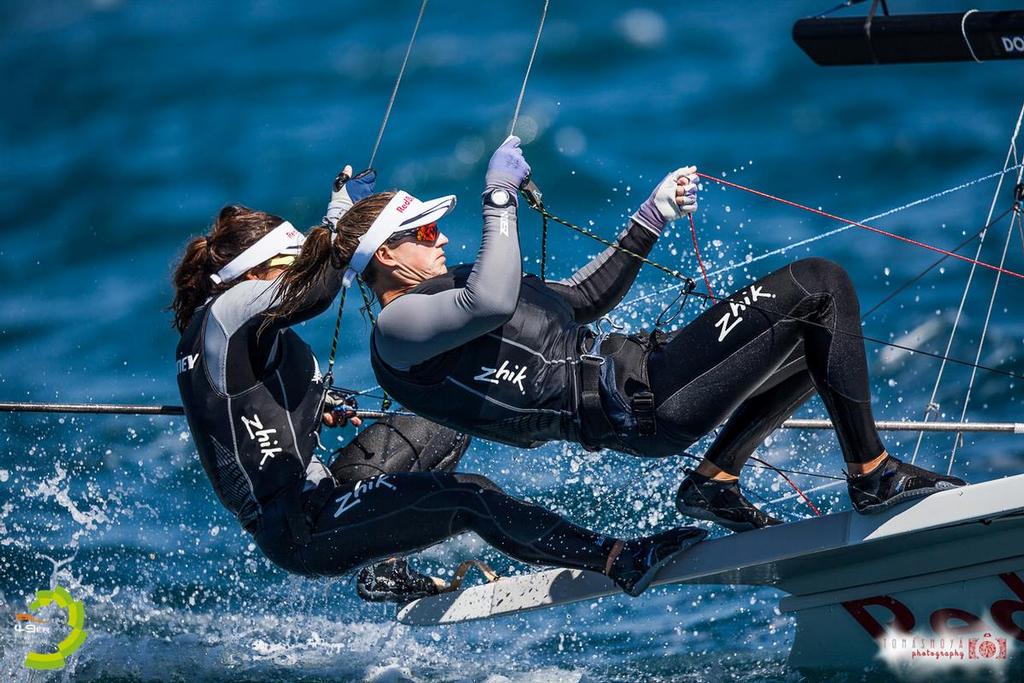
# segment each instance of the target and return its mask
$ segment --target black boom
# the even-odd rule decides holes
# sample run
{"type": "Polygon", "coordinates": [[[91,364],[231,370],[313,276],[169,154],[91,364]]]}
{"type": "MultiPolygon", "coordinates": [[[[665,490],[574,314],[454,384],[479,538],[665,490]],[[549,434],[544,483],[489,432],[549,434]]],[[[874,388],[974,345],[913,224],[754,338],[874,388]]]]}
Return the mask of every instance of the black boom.
{"type": "Polygon", "coordinates": [[[793,26],[793,40],[808,56],[822,66],[969,61],[1024,59],[1024,10],[988,11],[970,10],[964,13],[891,15],[845,18],[820,17],[801,19],[793,26]]]}

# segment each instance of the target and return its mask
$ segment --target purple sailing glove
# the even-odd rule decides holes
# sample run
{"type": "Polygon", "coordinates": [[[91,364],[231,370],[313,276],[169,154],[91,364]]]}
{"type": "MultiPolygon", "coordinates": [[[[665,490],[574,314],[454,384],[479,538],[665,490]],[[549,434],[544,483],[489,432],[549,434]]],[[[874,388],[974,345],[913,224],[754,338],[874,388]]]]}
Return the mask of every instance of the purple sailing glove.
{"type": "Polygon", "coordinates": [[[695,212],[697,207],[696,196],[698,185],[697,169],[693,166],[678,168],[669,174],[660,182],[651,195],[632,216],[633,220],[659,235],[667,223],[695,212]]]}
{"type": "Polygon", "coordinates": [[[518,194],[519,187],[529,175],[531,170],[520,149],[520,139],[516,136],[510,135],[493,154],[489,162],[485,178],[485,184],[487,188],[492,189],[498,188],[506,190],[514,201],[518,194]]]}
{"type": "Polygon", "coordinates": [[[333,230],[336,226],[338,220],[357,202],[373,193],[375,188],[376,174],[375,169],[367,169],[352,177],[352,170],[351,166],[346,165],[336,178],[332,187],[332,195],[323,224],[333,230]]]}

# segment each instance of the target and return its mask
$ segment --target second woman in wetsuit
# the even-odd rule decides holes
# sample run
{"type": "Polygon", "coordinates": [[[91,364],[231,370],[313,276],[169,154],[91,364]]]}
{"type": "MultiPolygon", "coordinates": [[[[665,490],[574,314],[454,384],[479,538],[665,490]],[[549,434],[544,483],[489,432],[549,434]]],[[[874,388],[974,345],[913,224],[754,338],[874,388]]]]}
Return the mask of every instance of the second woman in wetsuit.
{"type": "MultiPolygon", "coordinates": [[[[695,210],[697,185],[693,166],[669,173],[639,209],[616,243],[564,282],[547,282],[523,273],[517,226],[517,191],[530,172],[515,137],[510,137],[490,160],[483,198],[484,229],[475,263],[447,269],[443,248],[448,241],[435,224],[453,205],[453,197],[424,203],[403,192],[376,194],[355,205],[338,226],[340,247],[350,280],[358,273],[372,286],[383,307],[371,341],[371,360],[379,383],[406,407],[432,420],[481,437],[530,448],[552,439],[576,440],[591,449],[610,448],[645,456],[677,455],[720,424],[727,423],[699,467],[680,486],[676,504],[683,513],[742,531],[779,523],[743,498],[738,486],[739,470],[756,445],[815,391],[821,396],[837,432],[848,471],[850,496],[859,512],[875,512],[907,499],[964,484],[960,479],[933,474],[890,457],[875,430],[856,292],[844,269],[822,258],[797,261],[732,294],[671,335],[596,334],[586,326],[609,312],[628,291],[642,264],[634,255],[647,256],[667,223],[695,210]],[[410,229],[409,216],[435,221],[416,230],[410,229]]],[[[294,271],[286,284],[283,307],[288,309],[293,291],[301,291],[302,274],[294,271]]]]}

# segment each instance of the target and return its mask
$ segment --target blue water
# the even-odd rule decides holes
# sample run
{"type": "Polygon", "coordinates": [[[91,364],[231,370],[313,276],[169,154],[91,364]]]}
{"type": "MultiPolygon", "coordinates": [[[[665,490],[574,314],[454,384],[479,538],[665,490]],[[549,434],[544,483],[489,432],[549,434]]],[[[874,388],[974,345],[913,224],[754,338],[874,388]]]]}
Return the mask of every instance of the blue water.
{"type": "MultiPolygon", "coordinates": [[[[172,354],[176,341],[167,313],[170,265],[189,236],[202,232],[221,205],[236,201],[286,216],[298,226],[319,222],[333,175],[345,163],[366,163],[419,3],[46,1],[0,5],[0,58],[5,94],[0,131],[0,400],[177,403],[172,354]]],[[[395,626],[392,609],[361,604],[348,580],[314,582],[289,576],[268,564],[216,502],[180,419],[0,415],[0,603],[6,602],[0,641],[0,677],[39,680],[151,680],[794,681],[803,675],[785,664],[794,624],[775,609],[778,593],[767,589],[689,587],[652,590],[640,600],[615,598],[464,627],[423,629],[395,626]],[[62,673],[28,675],[8,618],[35,590],[59,582],[85,602],[90,639],[62,673]]],[[[1001,170],[1024,91],[1019,63],[818,69],[789,40],[790,23],[830,2],[603,3],[554,2],[517,129],[550,209],[610,237],[663,174],[682,164],[851,218],[871,216],[1001,170]]],[[[423,197],[455,191],[463,204],[444,226],[452,241],[449,262],[471,258],[479,239],[478,196],[488,153],[507,132],[542,3],[475,3],[435,0],[429,8],[377,160],[382,187],[401,186],[423,197]]],[[[801,255],[837,259],[854,274],[863,305],[870,306],[932,262],[936,255],[855,229],[743,267],[746,259],[837,227],[822,218],[734,191],[706,184],[696,226],[710,271],[738,265],[712,279],[725,291],[801,255]]],[[[671,502],[682,462],[653,463],[556,444],[528,453],[477,441],[462,465],[604,532],[633,534],[678,522],[671,502]]],[[[941,353],[970,267],[949,262],[867,320],[864,333],[941,353]]],[[[983,224],[997,181],[991,178],[878,220],[880,227],[951,248],[983,224]]],[[[920,418],[934,384],[938,361],[868,346],[879,419],[920,418]]],[[[980,362],[1023,373],[1020,281],[1003,277],[980,362]]],[[[979,481],[1022,471],[1022,447],[1011,437],[968,436],[954,463],[954,472],[979,481]]],[[[840,472],[838,449],[831,435],[780,433],[759,452],[773,463],[828,474],[840,472]]],[[[1018,420],[1019,393],[1009,377],[979,372],[967,416],[974,420],[1018,420]]],[[[615,318],[635,330],[649,323],[671,298],[669,278],[647,268],[615,318]]],[[[366,361],[367,324],[350,309],[340,363],[344,385],[369,388],[376,384],[366,361]]],[[[979,271],[951,353],[973,360],[995,277],[979,271]]],[[[467,536],[425,552],[422,565],[439,571],[468,556],[484,556],[503,574],[523,570],[467,536]]],[[[601,246],[553,225],[549,274],[566,276],[601,246]]],[[[775,477],[754,470],[744,478],[749,492],[788,520],[810,515],[775,477]]],[[[947,365],[938,400],[946,419],[959,419],[970,369],[947,365]]],[[[698,269],[683,224],[657,247],[655,257],[691,274],[698,269]]],[[[925,439],[920,461],[945,468],[952,442],[941,436],[925,439]]],[[[301,334],[326,356],[332,319],[304,324],[301,334]]],[[[523,218],[524,253],[536,263],[539,220],[523,218]]],[[[849,506],[839,487],[811,493],[825,511],[849,506]]],[[[997,263],[1007,231],[1003,222],[987,242],[982,259],[997,263]]],[[[902,2],[899,10],[965,9],[963,2],[902,2]]],[[[1019,235],[1011,240],[1008,268],[1024,269],[1019,235]]],[[[908,454],[914,443],[889,436],[890,451],[908,454]]],[[[800,416],[824,416],[816,400],[800,416]]],[[[799,475],[805,489],[823,480],[799,475]]],[[[700,309],[691,301],[682,321],[700,309]]],[[[858,671],[831,680],[859,680],[858,671]]]]}

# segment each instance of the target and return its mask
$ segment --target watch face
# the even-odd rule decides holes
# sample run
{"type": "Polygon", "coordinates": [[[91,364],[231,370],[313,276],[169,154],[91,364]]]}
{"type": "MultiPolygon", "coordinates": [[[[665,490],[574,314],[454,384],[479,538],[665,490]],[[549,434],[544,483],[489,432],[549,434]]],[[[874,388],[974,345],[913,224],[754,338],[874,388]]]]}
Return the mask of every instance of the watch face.
{"type": "Polygon", "coordinates": [[[504,206],[508,204],[510,199],[508,192],[502,189],[496,189],[491,192],[489,196],[491,203],[496,206],[504,206]]]}

